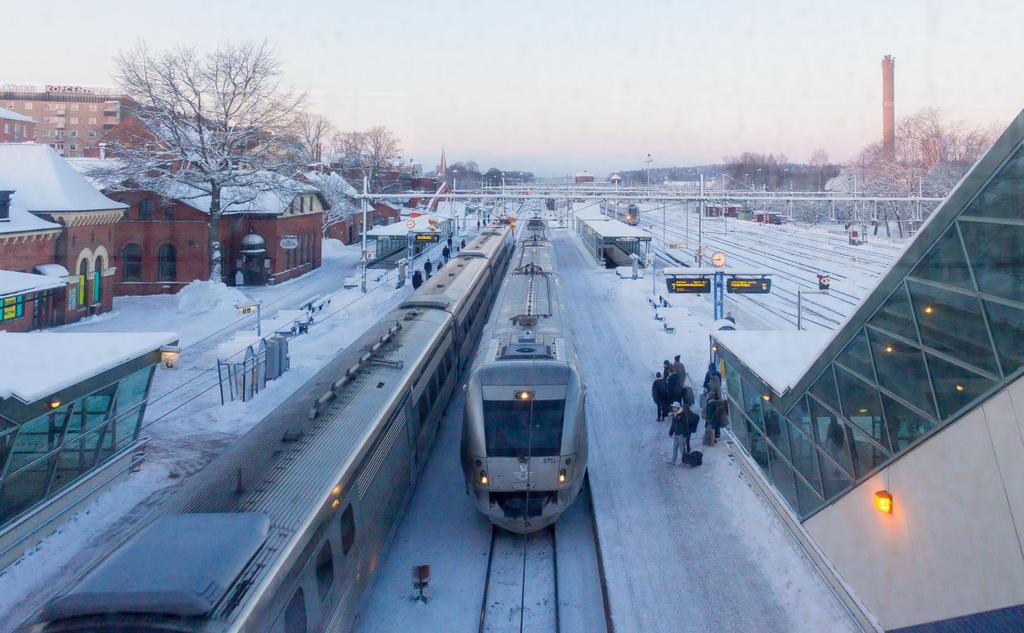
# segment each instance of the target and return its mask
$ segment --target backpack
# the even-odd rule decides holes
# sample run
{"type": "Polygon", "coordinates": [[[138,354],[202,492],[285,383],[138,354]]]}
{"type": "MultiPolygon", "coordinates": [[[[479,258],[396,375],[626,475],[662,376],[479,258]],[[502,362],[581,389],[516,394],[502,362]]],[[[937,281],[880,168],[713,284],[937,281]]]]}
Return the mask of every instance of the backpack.
{"type": "Polygon", "coordinates": [[[702,460],[703,454],[699,451],[691,451],[691,452],[683,454],[682,458],[682,462],[687,465],[693,467],[697,466],[702,465],[702,460]]]}
{"type": "Polygon", "coordinates": [[[685,386],[683,390],[683,404],[687,406],[693,405],[695,401],[694,396],[693,389],[689,386],[685,386]]]}
{"type": "Polygon", "coordinates": [[[696,432],[699,425],[700,416],[696,413],[687,409],[686,414],[687,432],[691,434],[696,432]]]}

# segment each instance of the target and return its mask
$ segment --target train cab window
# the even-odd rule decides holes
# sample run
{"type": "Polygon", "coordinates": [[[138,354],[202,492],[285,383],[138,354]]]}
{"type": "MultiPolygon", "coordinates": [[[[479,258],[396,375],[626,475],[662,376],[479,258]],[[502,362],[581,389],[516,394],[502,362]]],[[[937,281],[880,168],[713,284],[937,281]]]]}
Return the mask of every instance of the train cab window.
{"type": "Polygon", "coordinates": [[[342,541],[343,555],[347,555],[353,546],[355,539],[355,527],[353,510],[351,506],[347,506],[341,517],[341,537],[342,541]]]}
{"type": "Polygon", "coordinates": [[[320,549],[317,556],[316,565],[316,579],[319,598],[323,602],[328,595],[334,578],[333,554],[330,542],[328,540],[320,549]]]}
{"type": "Polygon", "coordinates": [[[307,621],[303,590],[300,587],[293,595],[288,604],[285,610],[284,617],[284,633],[306,633],[307,627],[307,621]]]}
{"type": "Polygon", "coordinates": [[[516,457],[527,454],[536,457],[560,455],[565,404],[565,400],[530,400],[528,401],[487,401],[483,403],[487,452],[489,457],[516,457]]]}

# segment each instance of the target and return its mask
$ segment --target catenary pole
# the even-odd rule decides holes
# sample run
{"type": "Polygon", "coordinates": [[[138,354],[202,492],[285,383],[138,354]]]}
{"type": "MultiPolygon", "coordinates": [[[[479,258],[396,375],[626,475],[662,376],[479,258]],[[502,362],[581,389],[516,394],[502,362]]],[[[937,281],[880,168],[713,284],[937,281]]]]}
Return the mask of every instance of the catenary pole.
{"type": "Polygon", "coordinates": [[[361,279],[361,291],[366,294],[367,290],[367,214],[368,198],[366,197],[368,192],[368,178],[364,175],[363,182],[362,219],[362,235],[361,246],[362,250],[361,259],[362,264],[361,279]]]}

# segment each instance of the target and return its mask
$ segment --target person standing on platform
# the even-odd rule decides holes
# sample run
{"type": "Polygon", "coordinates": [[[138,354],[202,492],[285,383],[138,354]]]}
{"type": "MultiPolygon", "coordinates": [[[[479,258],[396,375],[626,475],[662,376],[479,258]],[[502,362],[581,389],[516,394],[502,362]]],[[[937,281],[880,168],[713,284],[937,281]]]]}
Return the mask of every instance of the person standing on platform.
{"type": "Polygon", "coordinates": [[[453,243],[451,234],[447,238],[447,245],[449,249],[451,248],[453,243]]]}
{"type": "Polygon", "coordinates": [[[680,359],[680,355],[675,355],[674,357],[673,368],[676,373],[680,375],[680,383],[685,384],[686,371],[684,366],[680,359]]]}
{"type": "Polygon", "coordinates": [[[460,250],[465,248],[466,244],[465,238],[461,240],[461,245],[460,250]]]}
{"type": "Polygon", "coordinates": [[[412,279],[412,285],[414,290],[419,288],[423,282],[423,278],[420,270],[416,270],[413,274],[412,279]]]}
{"type": "Polygon", "coordinates": [[[448,263],[450,255],[451,252],[449,246],[445,246],[442,250],[442,256],[444,261],[448,263]]]}
{"type": "Polygon", "coordinates": [[[704,378],[703,384],[703,388],[707,391],[710,383],[713,377],[718,377],[720,383],[721,375],[716,366],[714,362],[708,364],[708,369],[704,378]]]}
{"type": "Polygon", "coordinates": [[[431,275],[433,270],[433,265],[429,259],[424,263],[425,279],[429,279],[431,275]]]}
{"type": "Polygon", "coordinates": [[[724,318],[734,324],[736,324],[736,320],[733,315],[731,311],[727,311],[726,315],[724,318]]]}
{"type": "Polygon", "coordinates": [[[670,397],[671,401],[682,401],[683,391],[683,385],[680,379],[680,375],[670,366],[669,369],[669,373],[667,381],[669,397],[670,397]]]}
{"type": "Polygon", "coordinates": [[[684,409],[679,401],[671,403],[671,421],[669,429],[669,435],[673,438],[672,460],[667,462],[670,466],[675,464],[681,453],[684,455],[689,452],[688,446],[688,421],[684,414],[684,409]]]}
{"type": "Polygon", "coordinates": [[[670,413],[668,389],[667,383],[661,372],[658,372],[652,386],[652,397],[657,407],[657,422],[663,421],[670,413]]]}

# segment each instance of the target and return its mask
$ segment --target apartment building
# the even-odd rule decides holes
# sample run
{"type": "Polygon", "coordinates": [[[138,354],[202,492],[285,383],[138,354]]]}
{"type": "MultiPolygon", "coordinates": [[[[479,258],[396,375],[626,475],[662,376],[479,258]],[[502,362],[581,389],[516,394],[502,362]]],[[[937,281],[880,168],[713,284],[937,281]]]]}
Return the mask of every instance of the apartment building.
{"type": "Polygon", "coordinates": [[[27,139],[48,145],[65,157],[83,156],[88,150],[96,147],[106,132],[121,122],[123,97],[108,89],[68,85],[23,86],[18,85],[0,85],[0,107],[35,120],[35,137],[27,139]]]}

